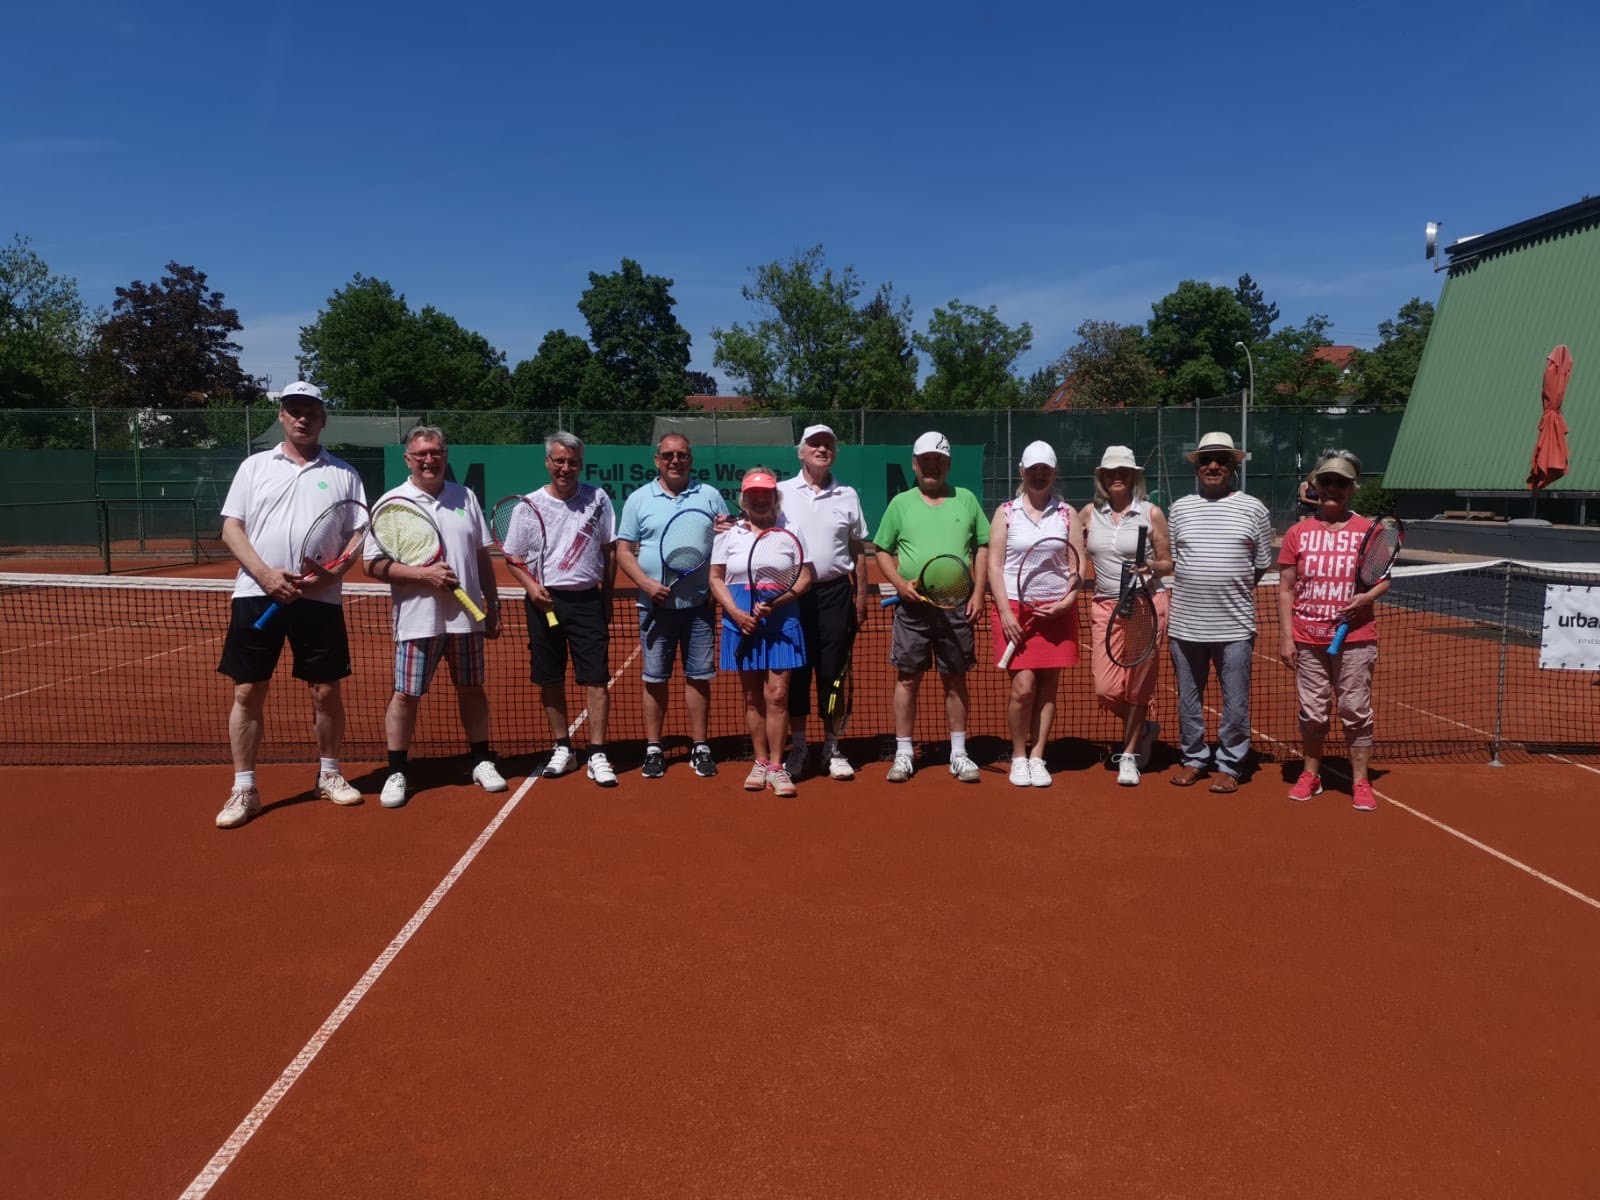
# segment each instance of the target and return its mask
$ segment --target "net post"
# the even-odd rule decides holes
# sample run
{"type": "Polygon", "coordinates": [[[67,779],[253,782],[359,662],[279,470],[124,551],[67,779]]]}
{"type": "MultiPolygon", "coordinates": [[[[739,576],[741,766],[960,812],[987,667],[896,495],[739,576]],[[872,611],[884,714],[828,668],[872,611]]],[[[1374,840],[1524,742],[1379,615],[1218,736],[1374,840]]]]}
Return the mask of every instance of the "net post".
{"type": "Polygon", "coordinates": [[[191,555],[191,564],[198,564],[200,560],[198,528],[199,528],[199,502],[197,498],[191,498],[189,502],[191,555]]]}
{"type": "Polygon", "coordinates": [[[107,501],[103,498],[97,498],[95,502],[97,523],[104,573],[108,575],[112,574],[112,559],[109,514],[107,508],[107,501]]]}
{"type": "Polygon", "coordinates": [[[1491,757],[1489,765],[1499,767],[1504,765],[1499,755],[1503,732],[1511,599],[1511,574],[1513,567],[1511,562],[1506,561],[1501,564],[1504,575],[1496,697],[1493,739],[1490,746],[1491,757]]]}

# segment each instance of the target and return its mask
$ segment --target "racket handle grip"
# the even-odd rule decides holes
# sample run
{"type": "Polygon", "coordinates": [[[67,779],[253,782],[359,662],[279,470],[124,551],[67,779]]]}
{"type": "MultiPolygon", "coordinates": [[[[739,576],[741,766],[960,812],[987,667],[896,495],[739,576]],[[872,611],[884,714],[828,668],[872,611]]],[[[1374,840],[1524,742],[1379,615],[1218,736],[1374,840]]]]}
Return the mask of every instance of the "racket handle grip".
{"type": "Polygon", "coordinates": [[[548,626],[554,628],[558,626],[559,622],[556,614],[552,608],[545,613],[545,619],[548,626]]]}
{"type": "Polygon", "coordinates": [[[1007,669],[1019,647],[1020,642],[1010,642],[998,662],[998,669],[1007,669]]]}
{"type": "Polygon", "coordinates": [[[454,596],[465,610],[478,622],[483,622],[486,618],[484,612],[477,606],[463,589],[456,587],[453,591],[454,596]]]}
{"type": "Polygon", "coordinates": [[[281,606],[278,602],[274,601],[262,614],[254,623],[253,628],[258,631],[264,630],[267,625],[279,610],[281,606]]]}
{"type": "Polygon", "coordinates": [[[900,597],[896,594],[885,598],[880,601],[880,607],[886,609],[896,606],[900,603],[900,597]]]}
{"type": "Polygon", "coordinates": [[[1328,654],[1335,657],[1340,653],[1343,644],[1350,629],[1350,623],[1346,621],[1341,623],[1337,629],[1334,637],[1328,648],[1328,654]]]}

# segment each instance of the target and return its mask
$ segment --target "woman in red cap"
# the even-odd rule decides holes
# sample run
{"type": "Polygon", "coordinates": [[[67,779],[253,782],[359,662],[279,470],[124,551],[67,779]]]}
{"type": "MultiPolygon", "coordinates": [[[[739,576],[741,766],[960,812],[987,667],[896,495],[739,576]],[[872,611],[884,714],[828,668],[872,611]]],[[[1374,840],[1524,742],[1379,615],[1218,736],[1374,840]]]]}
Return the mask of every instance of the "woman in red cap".
{"type": "Polygon", "coordinates": [[[814,574],[803,541],[799,542],[800,573],[792,592],[774,607],[753,601],[747,570],[753,545],[765,530],[786,529],[776,477],[770,469],[758,466],[746,472],[740,485],[744,518],[719,538],[711,563],[710,588],[723,612],[719,668],[738,671],[744,698],[746,720],[756,759],[743,785],[748,792],[770,786],[779,797],[796,796],[796,787],[781,761],[788,723],[788,697],[791,669],[806,664],[804,640],[796,598],[810,587],[814,574]]]}

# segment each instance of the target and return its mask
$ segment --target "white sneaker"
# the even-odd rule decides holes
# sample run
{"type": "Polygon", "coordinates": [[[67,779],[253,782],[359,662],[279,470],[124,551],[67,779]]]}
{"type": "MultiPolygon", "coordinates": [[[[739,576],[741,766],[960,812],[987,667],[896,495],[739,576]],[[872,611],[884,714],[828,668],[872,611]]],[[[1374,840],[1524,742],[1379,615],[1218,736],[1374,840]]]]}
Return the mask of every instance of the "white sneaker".
{"type": "Polygon", "coordinates": [[[485,792],[492,793],[507,791],[507,784],[494,763],[488,760],[482,760],[474,767],[472,773],[472,778],[485,792]]]}
{"type": "Polygon", "coordinates": [[[743,783],[744,791],[757,792],[764,790],[768,777],[768,767],[764,760],[755,759],[743,783]]]}
{"type": "Polygon", "coordinates": [[[791,798],[797,796],[797,790],[788,772],[780,767],[775,769],[769,768],[766,774],[766,784],[771,787],[776,797],[791,798]]]}
{"type": "Polygon", "coordinates": [[[404,774],[398,771],[390,774],[383,785],[380,795],[380,806],[391,809],[402,807],[407,803],[408,797],[407,781],[404,774]]]}
{"type": "Polygon", "coordinates": [[[1032,779],[1028,759],[1024,756],[1014,756],[1012,760],[1009,775],[1010,784],[1017,787],[1032,787],[1032,779]]]}
{"type": "Polygon", "coordinates": [[[592,753],[589,758],[586,769],[586,775],[599,786],[607,788],[616,787],[618,783],[615,773],[606,755],[602,753],[592,753]]]}
{"type": "Polygon", "coordinates": [[[847,759],[836,747],[825,756],[829,778],[836,780],[852,780],[855,776],[854,769],[847,759]]]}
{"type": "Polygon", "coordinates": [[[1149,767],[1154,744],[1161,729],[1161,723],[1147,720],[1137,746],[1138,764],[1141,768],[1149,767]]]}
{"type": "Polygon", "coordinates": [[[887,782],[900,783],[908,781],[914,775],[914,764],[911,756],[897,753],[890,768],[885,777],[887,782]]]}
{"type": "Polygon", "coordinates": [[[575,768],[576,764],[576,757],[568,746],[556,745],[552,750],[549,758],[542,772],[543,776],[547,778],[556,778],[575,768]]]}
{"type": "Polygon", "coordinates": [[[359,805],[362,801],[361,793],[344,778],[341,773],[334,772],[319,775],[317,787],[319,796],[337,805],[346,806],[359,805]]]}
{"type": "Polygon", "coordinates": [[[808,752],[808,746],[791,746],[783,764],[783,770],[793,778],[799,778],[803,774],[808,752]]]}
{"type": "Polygon", "coordinates": [[[261,806],[258,790],[252,786],[236,786],[231,791],[225,804],[216,817],[216,827],[225,829],[242,826],[260,812],[261,806]]]}
{"type": "Polygon", "coordinates": [[[950,773],[964,783],[977,783],[980,779],[980,772],[976,763],[964,754],[952,756],[949,766],[950,773]]]}
{"type": "Polygon", "coordinates": [[[1042,758],[1029,758],[1028,763],[1031,787],[1040,788],[1052,787],[1053,779],[1042,758]]]}
{"type": "Polygon", "coordinates": [[[1119,763],[1117,782],[1119,786],[1138,786],[1141,780],[1141,776],[1138,764],[1138,755],[1124,753],[1114,756],[1114,760],[1119,763]]]}

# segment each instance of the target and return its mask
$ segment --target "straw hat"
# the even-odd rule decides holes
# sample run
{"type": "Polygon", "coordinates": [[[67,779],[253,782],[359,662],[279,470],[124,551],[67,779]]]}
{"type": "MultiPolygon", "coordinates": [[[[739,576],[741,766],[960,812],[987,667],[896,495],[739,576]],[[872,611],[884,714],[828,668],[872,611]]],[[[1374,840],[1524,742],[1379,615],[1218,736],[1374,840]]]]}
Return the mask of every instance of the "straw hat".
{"type": "Polygon", "coordinates": [[[1217,431],[1207,433],[1202,436],[1196,449],[1185,454],[1185,459],[1193,465],[1201,455],[1225,452],[1231,456],[1236,465],[1244,461],[1247,454],[1236,447],[1231,435],[1225,432],[1217,431]]]}

